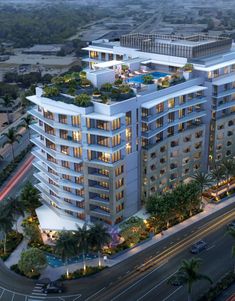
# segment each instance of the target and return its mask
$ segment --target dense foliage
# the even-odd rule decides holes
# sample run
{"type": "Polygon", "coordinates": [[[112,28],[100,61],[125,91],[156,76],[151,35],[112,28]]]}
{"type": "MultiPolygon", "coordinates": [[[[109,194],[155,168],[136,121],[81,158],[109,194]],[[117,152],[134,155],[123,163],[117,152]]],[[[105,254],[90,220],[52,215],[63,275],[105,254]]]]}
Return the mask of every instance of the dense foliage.
{"type": "Polygon", "coordinates": [[[62,43],[67,38],[75,34],[78,26],[84,25],[88,22],[104,17],[107,12],[96,7],[96,9],[84,7],[74,8],[76,7],[67,6],[60,3],[57,5],[53,2],[53,6],[49,6],[45,9],[44,7],[35,7],[35,9],[27,10],[20,8],[14,8],[11,6],[5,6],[0,12],[0,25],[1,29],[0,34],[0,41],[10,41],[15,43],[15,47],[26,47],[37,44],[62,43]],[[12,18],[13,14],[15,18],[12,18]]]}
{"type": "Polygon", "coordinates": [[[47,263],[46,257],[43,251],[40,250],[36,248],[31,248],[21,253],[21,255],[20,259],[18,263],[19,270],[25,275],[30,278],[34,276],[39,275],[41,270],[46,267],[47,263]]]}
{"type": "Polygon", "coordinates": [[[200,209],[200,190],[199,186],[194,182],[192,182],[187,184],[183,184],[183,183],[179,185],[172,191],[167,192],[161,195],[154,195],[148,198],[146,202],[146,208],[149,213],[154,216],[157,216],[160,221],[166,226],[176,223],[176,220],[181,221],[193,214],[196,210],[197,213],[200,209]]]}

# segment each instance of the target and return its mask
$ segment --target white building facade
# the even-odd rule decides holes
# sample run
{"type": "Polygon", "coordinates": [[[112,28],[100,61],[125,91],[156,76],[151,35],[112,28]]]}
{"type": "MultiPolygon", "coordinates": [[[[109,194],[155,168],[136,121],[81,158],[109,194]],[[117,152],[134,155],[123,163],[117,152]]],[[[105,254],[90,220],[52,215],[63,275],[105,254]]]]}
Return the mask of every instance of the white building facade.
{"type": "Polygon", "coordinates": [[[36,95],[28,98],[37,106],[29,112],[39,121],[31,126],[37,135],[31,139],[35,146],[33,153],[35,157],[34,164],[38,171],[35,175],[39,182],[36,187],[41,191],[43,203],[61,219],[62,229],[64,220],[69,219],[80,225],[86,222],[96,222],[100,221],[112,226],[118,224],[138,211],[146,198],[157,192],[161,193],[176,186],[180,181],[189,181],[198,169],[207,172],[211,161],[218,161],[225,157],[235,156],[235,54],[230,39],[204,39],[198,38],[195,42],[192,37],[183,41],[163,40],[159,38],[163,46],[155,45],[157,37],[148,37],[152,42],[146,46],[146,37],[129,36],[118,42],[96,41],[84,49],[89,52],[89,58],[84,60],[88,63],[87,76],[99,89],[105,82],[113,83],[115,79],[121,78],[123,64],[128,67],[129,77],[123,79],[135,92],[130,98],[120,101],[112,101],[105,103],[93,99],[91,106],[83,108],[72,103],[73,97],[64,95],[64,101],[43,97],[43,88],[37,88],[36,95]],[[179,74],[186,63],[193,65],[193,71],[166,87],[143,84],[139,78],[145,74],[158,74],[157,82],[162,77],[172,78],[175,73],[179,74]]]}

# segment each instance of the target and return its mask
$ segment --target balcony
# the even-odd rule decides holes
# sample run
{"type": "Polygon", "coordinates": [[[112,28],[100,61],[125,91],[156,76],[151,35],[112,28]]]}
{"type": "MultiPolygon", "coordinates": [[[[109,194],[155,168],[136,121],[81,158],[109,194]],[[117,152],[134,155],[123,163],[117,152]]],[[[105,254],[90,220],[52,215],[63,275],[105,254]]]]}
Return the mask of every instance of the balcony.
{"type": "Polygon", "coordinates": [[[186,115],[188,116],[178,119],[177,119],[173,122],[169,123],[162,127],[147,131],[148,132],[142,132],[142,137],[147,138],[151,138],[160,133],[164,131],[173,126],[175,126],[181,123],[183,123],[206,116],[206,111],[203,110],[198,112],[193,112],[189,114],[186,115]]]}
{"type": "Polygon", "coordinates": [[[121,127],[115,130],[107,130],[96,128],[87,128],[84,130],[82,131],[85,133],[95,135],[108,137],[112,137],[120,133],[125,132],[126,128],[125,125],[121,125],[121,127]]]}
{"type": "Polygon", "coordinates": [[[74,125],[63,124],[50,119],[45,118],[42,114],[35,109],[32,109],[28,111],[29,114],[33,116],[47,124],[54,128],[59,129],[74,131],[76,131],[81,128],[80,126],[76,125],[72,126],[74,125]]]}
{"type": "Polygon", "coordinates": [[[176,105],[174,108],[167,109],[164,111],[160,113],[157,113],[157,112],[152,115],[150,115],[147,117],[142,117],[142,121],[146,123],[151,123],[162,117],[163,117],[169,114],[170,113],[176,112],[182,109],[188,108],[188,107],[197,105],[202,104],[207,102],[207,100],[204,95],[203,97],[193,98],[195,99],[190,100],[185,103],[176,105]]]}
{"type": "Polygon", "coordinates": [[[124,140],[122,140],[121,143],[113,147],[111,146],[112,147],[103,146],[99,144],[84,144],[83,147],[85,149],[92,150],[90,151],[95,151],[99,152],[112,154],[119,150],[124,149],[126,146],[126,144],[124,140]]]}
{"type": "Polygon", "coordinates": [[[78,213],[84,213],[84,208],[81,208],[74,205],[61,200],[60,199],[55,197],[55,196],[50,195],[42,186],[43,185],[38,184],[37,187],[42,194],[43,195],[43,199],[51,206],[52,206],[51,202],[54,202],[58,208],[62,209],[63,210],[69,210],[78,213]]]}
{"type": "Polygon", "coordinates": [[[214,111],[218,112],[226,109],[231,108],[235,106],[235,100],[232,100],[230,101],[217,106],[217,109],[214,111]]]}
{"type": "Polygon", "coordinates": [[[29,140],[39,148],[43,150],[48,154],[57,160],[67,161],[69,162],[78,163],[82,163],[83,161],[81,159],[67,155],[64,154],[55,150],[51,149],[47,147],[42,143],[38,137],[33,137],[29,140]]]}
{"type": "Polygon", "coordinates": [[[48,160],[41,153],[39,148],[34,148],[34,151],[33,149],[32,154],[42,162],[46,164],[47,166],[51,168],[56,172],[59,174],[64,174],[76,177],[79,177],[83,175],[81,172],[77,172],[74,170],[67,168],[66,168],[62,166],[52,162],[48,160]]]}
{"type": "Polygon", "coordinates": [[[81,143],[73,141],[71,138],[71,140],[67,139],[63,139],[57,136],[46,133],[39,125],[35,124],[31,124],[30,127],[31,129],[49,140],[54,143],[56,144],[63,145],[71,147],[80,147],[81,145],[81,143]]]}
{"type": "Polygon", "coordinates": [[[39,172],[40,173],[35,173],[34,176],[46,187],[62,198],[66,198],[71,199],[75,201],[79,201],[80,202],[84,200],[84,198],[80,196],[74,194],[70,192],[65,191],[59,187],[55,187],[55,185],[51,184],[46,180],[48,180],[43,173],[39,172]]]}

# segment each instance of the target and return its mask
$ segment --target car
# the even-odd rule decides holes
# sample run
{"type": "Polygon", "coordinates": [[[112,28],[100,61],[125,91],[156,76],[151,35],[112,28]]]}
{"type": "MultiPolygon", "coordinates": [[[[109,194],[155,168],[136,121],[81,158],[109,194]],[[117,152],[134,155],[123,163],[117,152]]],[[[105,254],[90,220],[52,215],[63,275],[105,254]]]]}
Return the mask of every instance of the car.
{"type": "Polygon", "coordinates": [[[233,221],[227,225],[228,230],[235,229],[235,220],[233,221]]]}
{"type": "Polygon", "coordinates": [[[53,281],[47,284],[43,287],[43,293],[47,294],[48,293],[60,293],[64,292],[64,287],[62,282],[57,281],[53,281]]]}
{"type": "Polygon", "coordinates": [[[173,277],[169,279],[169,284],[173,286],[182,286],[183,284],[183,280],[179,278],[177,278],[173,276],[173,277]]]}
{"type": "Polygon", "coordinates": [[[190,252],[193,254],[197,254],[204,250],[204,248],[205,250],[207,246],[206,242],[205,242],[201,240],[197,242],[191,246],[190,252]]]}

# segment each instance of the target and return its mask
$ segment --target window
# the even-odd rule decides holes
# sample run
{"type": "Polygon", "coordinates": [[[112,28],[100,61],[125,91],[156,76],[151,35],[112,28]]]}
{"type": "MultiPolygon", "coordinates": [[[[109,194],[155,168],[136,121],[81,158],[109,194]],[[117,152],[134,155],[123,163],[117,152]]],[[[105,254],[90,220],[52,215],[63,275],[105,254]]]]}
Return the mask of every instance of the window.
{"type": "Polygon", "coordinates": [[[168,122],[170,123],[174,121],[175,119],[175,113],[173,112],[171,113],[169,113],[168,116],[168,122]]]}
{"type": "Polygon", "coordinates": [[[175,99],[173,98],[171,99],[169,99],[168,102],[168,108],[173,108],[175,105],[175,99]]]}
{"type": "Polygon", "coordinates": [[[70,147],[61,145],[61,153],[66,154],[64,155],[69,155],[69,148],[70,147]]]}
{"type": "Polygon", "coordinates": [[[157,105],[156,108],[157,113],[160,113],[164,111],[164,103],[161,103],[157,105]]]}
{"type": "Polygon", "coordinates": [[[77,132],[73,131],[72,134],[72,140],[78,142],[82,141],[81,140],[81,136],[80,132],[75,131],[77,132]]]}
{"type": "Polygon", "coordinates": [[[79,114],[78,116],[72,116],[72,125],[75,126],[79,126],[81,121],[80,118],[79,114]]]}
{"type": "Polygon", "coordinates": [[[68,138],[68,131],[66,130],[60,130],[60,138],[67,140],[68,138]]]}
{"type": "Polygon", "coordinates": [[[61,165],[66,168],[69,168],[70,167],[70,163],[67,161],[61,161],[61,165]]]}
{"type": "Polygon", "coordinates": [[[74,148],[73,151],[74,157],[81,157],[82,155],[82,148],[78,147],[80,148],[74,148]]]}
{"type": "Polygon", "coordinates": [[[115,169],[115,176],[117,176],[121,175],[124,171],[124,166],[123,165],[115,169]]]}
{"type": "Polygon", "coordinates": [[[163,126],[163,117],[162,117],[158,119],[157,118],[156,124],[157,129],[158,128],[163,126]]]}
{"type": "Polygon", "coordinates": [[[132,122],[132,118],[131,111],[130,111],[126,113],[126,125],[130,125],[132,122]]]}
{"type": "Polygon", "coordinates": [[[62,114],[59,114],[59,122],[63,124],[67,124],[67,116],[62,114]]]}

